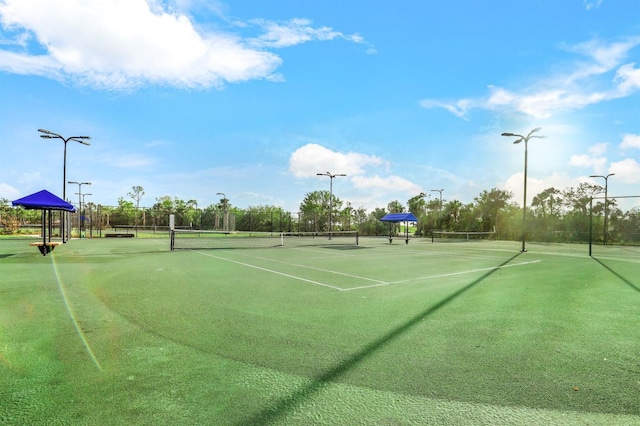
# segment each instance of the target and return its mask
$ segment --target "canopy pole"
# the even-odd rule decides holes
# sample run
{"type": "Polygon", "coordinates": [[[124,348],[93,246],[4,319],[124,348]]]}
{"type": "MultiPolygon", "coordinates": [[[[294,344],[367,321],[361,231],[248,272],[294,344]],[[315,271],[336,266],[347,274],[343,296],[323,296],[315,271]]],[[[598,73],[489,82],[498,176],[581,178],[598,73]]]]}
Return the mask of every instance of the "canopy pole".
{"type": "Polygon", "coordinates": [[[43,245],[46,245],[46,229],[47,225],[46,218],[45,210],[43,208],[41,215],[41,230],[43,241],[43,245]]]}
{"type": "Polygon", "coordinates": [[[406,221],[405,224],[405,237],[406,235],[405,243],[408,244],[409,240],[408,223],[410,222],[406,221]]]}

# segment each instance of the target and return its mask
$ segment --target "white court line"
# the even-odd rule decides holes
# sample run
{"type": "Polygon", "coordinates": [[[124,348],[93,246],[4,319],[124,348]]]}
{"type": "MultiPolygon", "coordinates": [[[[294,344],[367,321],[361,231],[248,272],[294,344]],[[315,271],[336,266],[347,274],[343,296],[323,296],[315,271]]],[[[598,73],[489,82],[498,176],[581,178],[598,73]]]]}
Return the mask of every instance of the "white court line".
{"type": "Polygon", "coordinates": [[[341,289],[341,291],[348,291],[371,288],[405,283],[413,281],[448,277],[472,273],[479,272],[488,271],[510,267],[521,266],[529,264],[537,263],[542,262],[539,260],[532,261],[493,267],[476,269],[464,271],[442,274],[420,277],[397,281],[385,283],[376,284],[367,286],[362,286],[349,288],[345,289],[341,289]]]}
{"type": "Polygon", "coordinates": [[[249,257],[253,259],[258,259],[271,262],[278,263],[308,269],[344,276],[361,280],[374,282],[380,284],[387,284],[389,282],[370,278],[327,269],[320,268],[288,262],[267,258],[259,256],[251,256],[243,254],[237,253],[232,253],[234,254],[249,257]]]}
{"type": "Polygon", "coordinates": [[[77,320],[74,312],[69,302],[67,294],[62,282],[60,274],[58,270],[55,255],[51,251],[51,259],[59,290],[68,313],[81,340],[93,362],[97,369],[102,372],[103,370],[88,342],[84,333],[77,320]]]}
{"type": "Polygon", "coordinates": [[[340,291],[344,290],[342,288],[328,284],[319,282],[296,276],[265,268],[253,265],[246,263],[233,260],[227,258],[221,257],[198,251],[195,252],[205,256],[207,256],[221,260],[260,270],[278,275],[284,276],[293,279],[317,285],[334,289],[340,291]]]}
{"type": "Polygon", "coordinates": [[[394,254],[398,254],[398,256],[402,256],[406,253],[419,254],[429,256],[455,256],[461,258],[468,258],[491,259],[495,259],[499,260],[503,258],[499,256],[468,254],[459,252],[445,251],[429,251],[414,249],[410,249],[401,251],[397,251],[392,249],[388,247],[380,247],[384,250],[388,252],[393,252],[394,254]]]}
{"type": "MultiPolygon", "coordinates": [[[[341,252],[339,253],[333,253],[328,250],[324,250],[312,249],[301,247],[288,247],[288,248],[292,250],[296,250],[313,253],[320,253],[326,255],[328,254],[334,257],[351,257],[356,256],[353,254],[345,254],[341,252]]],[[[287,247],[286,244],[284,247],[287,247]]]]}
{"type": "Polygon", "coordinates": [[[518,266],[522,266],[541,262],[541,260],[537,260],[506,265],[455,272],[451,273],[420,277],[391,282],[379,282],[372,285],[347,288],[343,288],[296,276],[242,262],[202,252],[196,250],[195,252],[202,255],[233,263],[248,267],[283,276],[293,279],[333,289],[339,291],[348,291],[372,288],[385,286],[405,283],[413,281],[448,277],[472,273],[479,272],[488,271],[518,266]]]}

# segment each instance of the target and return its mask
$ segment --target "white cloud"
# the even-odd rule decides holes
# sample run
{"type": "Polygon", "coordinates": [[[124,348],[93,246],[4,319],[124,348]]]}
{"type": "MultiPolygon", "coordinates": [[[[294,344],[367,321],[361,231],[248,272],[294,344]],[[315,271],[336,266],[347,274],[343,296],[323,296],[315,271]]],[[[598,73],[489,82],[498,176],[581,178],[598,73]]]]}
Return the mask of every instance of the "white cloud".
{"type": "Polygon", "coordinates": [[[334,151],[317,144],[308,144],[299,148],[291,154],[289,161],[289,171],[296,177],[308,177],[315,176],[319,173],[323,173],[328,171],[332,173],[344,173],[350,176],[363,174],[365,167],[369,166],[382,167],[388,167],[387,163],[379,157],[354,152],[342,153],[334,151]]]}
{"type": "Polygon", "coordinates": [[[354,152],[343,153],[334,151],[318,144],[307,144],[291,154],[289,162],[289,171],[297,178],[319,178],[316,173],[343,173],[347,175],[341,183],[342,193],[349,193],[349,198],[357,205],[365,205],[370,208],[386,204],[390,198],[395,198],[414,195],[423,191],[420,186],[402,177],[386,173],[390,167],[388,162],[376,156],[354,152]],[[348,190],[342,182],[352,184],[348,190]]]}
{"type": "MultiPolygon", "coordinates": [[[[0,49],[0,71],[22,74],[29,74],[68,81],[101,89],[118,90],[128,89],[147,84],[169,85],[184,88],[201,88],[220,87],[227,83],[240,82],[255,79],[282,80],[275,70],[282,64],[282,58],[263,49],[289,46],[312,40],[330,40],[340,38],[359,43],[365,42],[360,35],[345,35],[328,27],[312,28],[308,20],[294,19],[283,24],[260,20],[260,27],[266,31],[262,36],[244,39],[236,34],[218,31],[205,32],[197,27],[188,16],[155,0],[66,0],[62,2],[52,2],[48,0],[3,0],[0,4],[0,23],[15,36],[13,43],[2,43],[10,48],[0,49]],[[28,50],[28,43],[40,50],[46,52],[36,54],[28,50]]],[[[192,2],[176,1],[176,6],[190,6],[192,2]]]]}
{"type": "MultiPolygon", "coordinates": [[[[552,187],[561,190],[572,187],[576,187],[587,178],[581,177],[576,178],[560,173],[554,173],[546,178],[537,178],[529,175],[527,178],[527,206],[531,206],[533,198],[545,190],[552,187]]],[[[511,192],[513,195],[512,201],[521,206],[524,195],[524,173],[520,172],[512,175],[504,182],[498,184],[499,188],[511,192]]]]}
{"type": "Polygon", "coordinates": [[[503,111],[517,111],[538,119],[550,117],[557,112],[581,109],[587,106],[630,95],[640,89],[640,71],[632,63],[621,65],[622,61],[628,56],[629,51],[640,44],[640,36],[623,41],[606,44],[598,40],[593,40],[573,46],[563,46],[566,50],[586,58],[580,58],[567,66],[568,72],[548,76],[518,91],[496,86],[489,86],[489,94],[486,98],[472,99],[464,99],[452,102],[444,102],[430,99],[421,101],[421,105],[426,108],[440,107],[445,109],[459,117],[463,118],[474,108],[503,111]],[[607,79],[607,74],[612,74],[616,72],[607,79]]]}
{"type": "Polygon", "coordinates": [[[311,20],[296,18],[285,22],[277,22],[262,20],[255,20],[251,22],[261,27],[265,33],[256,38],[250,40],[249,44],[259,47],[264,47],[279,48],[292,46],[311,41],[322,41],[333,40],[337,38],[348,40],[357,43],[363,43],[364,39],[357,34],[353,35],[346,35],[329,27],[325,27],[315,28],[311,26],[311,20]]]}
{"type": "Polygon", "coordinates": [[[8,184],[4,183],[0,183],[0,199],[3,198],[10,200],[14,200],[18,198],[20,198],[20,191],[12,186],[8,184]]]}
{"type": "Polygon", "coordinates": [[[577,167],[585,168],[589,168],[593,169],[594,173],[604,173],[606,169],[607,161],[606,157],[593,156],[585,154],[575,154],[570,157],[570,165],[577,167]]]}
{"type": "Polygon", "coordinates": [[[468,110],[472,105],[471,101],[467,99],[463,99],[453,103],[442,102],[435,100],[428,99],[420,101],[420,104],[422,107],[427,108],[439,107],[445,109],[451,113],[459,117],[464,119],[466,115],[468,110]]]}
{"type": "Polygon", "coordinates": [[[618,162],[613,162],[610,167],[609,170],[610,173],[615,173],[615,178],[622,183],[631,184],[640,183],[640,164],[636,160],[632,159],[625,159],[618,162]]]}
{"type": "Polygon", "coordinates": [[[607,143],[601,143],[590,147],[588,150],[591,155],[594,156],[600,156],[604,154],[606,152],[608,145],[607,143]]]}
{"type": "Polygon", "coordinates": [[[352,180],[354,187],[358,189],[382,189],[394,192],[399,192],[413,194],[419,193],[423,190],[421,187],[401,177],[395,175],[384,177],[376,175],[374,176],[354,176],[352,180]]]}
{"type": "Polygon", "coordinates": [[[604,0],[584,0],[584,5],[586,9],[586,10],[590,10],[599,8],[603,1],[604,0]]]}
{"type": "Polygon", "coordinates": [[[606,171],[608,159],[604,155],[606,152],[608,147],[608,143],[599,143],[588,148],[588,154],[575,154],[570,156],[569,164],[576,167],[593,169],[593,173],[604,174],[606,171]]]}
{"type": "Polygon", "coordinates": [[[636,148],[640,149],[640,135],[628,134],[626,134],[623,138],[623,140],[620,146],[621,149],[636,148]]]}
{"type": "Polygon", "coordinates": [[[635,63],[632,63],[621,66],[617,71],[614,80],[618,84],[618,88],[622,96],[632,93],[640,88],[640,69],[635,68],[635,63]]]}

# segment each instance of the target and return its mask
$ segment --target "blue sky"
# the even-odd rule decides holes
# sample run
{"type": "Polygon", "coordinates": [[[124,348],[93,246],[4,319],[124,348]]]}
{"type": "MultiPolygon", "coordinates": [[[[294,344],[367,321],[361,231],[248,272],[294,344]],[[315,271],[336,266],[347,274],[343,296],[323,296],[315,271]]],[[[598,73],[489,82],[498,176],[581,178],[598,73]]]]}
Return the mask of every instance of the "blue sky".
{"type": "MultiPolygon", "coordinates": [[[[394,2],[378,0],[243,0],[226,2],[209,0],[0,0],[0,143],[1,151],[0,198],[15,199],[43,189],[62,195],[63,142],[39,138],[39,127],[66,136],[91,135],[91,146],[68,142],[67,180],[93,182],[83,188],[87,201],[113,206],[135,186],[144,186],[143,206],[152,206],[161,195],[196,200],[201,207],[218,202],[223,192],[234,206],[276,205],[295,212],[307,192],[329,189],[329,179],[316,173],[346,173],[333,181],[334,194],[355,207],[385,207],[390,200],[406,201],[421,192],[444,188],[443,199],[470,202],[483,190],[495,187],[513,192],[515,202],[522,204],[524,147],[501,135],[504,131],[525,134],[537,126],[546,138],[529,141],[528,199],[552,185],[560,190],[586,182],[604,184],[604,180],[588,176],[615,173],[609,180],[609,195],[640,195],[640,4],[635,0],[457,0],[441,1],[401,0],[394,2]]],[[[69,185],[66,194],[75,203],[77,186],[69,185]]]]}

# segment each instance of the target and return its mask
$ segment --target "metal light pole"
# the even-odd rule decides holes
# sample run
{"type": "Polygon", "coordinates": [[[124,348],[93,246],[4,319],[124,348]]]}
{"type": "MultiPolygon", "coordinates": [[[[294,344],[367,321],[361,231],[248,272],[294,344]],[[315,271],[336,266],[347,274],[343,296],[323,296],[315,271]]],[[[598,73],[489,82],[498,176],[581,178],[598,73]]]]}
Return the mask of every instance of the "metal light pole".
{"type": "Polygon", "coordinates": [[[501,136],[513,137],[517,137],[519,138],[512,143],[517,144],[524,141],[525,145],[524,166],[524,186],[523,209],[523,219],[522,242],[522,248],[521,252],[526,252],[525,242],[526,238],[526,205],[527,183],[527,165],[528,147],[528,143],[529,139],[536,138],[544,138],[544,136],[536,135],[532,135],[542,129],[538,127],[529,132],[526,136],[509,132],[502,133],[501,136]]]}
{"type": "Polygon", "coordinates": [[[607,246],[608,234],[608,208],[607,204],[608,180],[609,177],[615,175],[613,172],[605,176],[601,175],[589,175],[593,178],[599,177],[605,179],[605,188],[604,215],[604,219],[603,244],[607,246]]]}
{"type": "Polygon", "coordinates": [[[329,202],[330,200],[329,213],[329,239],[332,239],[332,212],[333,214],[332,207],[332,184],[333,178],[338,177],[343,177],[347,175],[345,174],[333,174],[329,172],[324,172],[326,173],[317,173],[318,176],[328,176],[330,179],[330,197],[329,202]]]}
{"type": "Polygon", "coordinates": [[[81,188],[82,185],[91,185],[91,182],[83,182],[69,181],[66,183],[71,184],[77,184],[79,189],[78,188],[78,193],[76,193],[79,197],[78,196],[79,200],[78,206],[79,204],[78,219],[78,226],[79,238],[83,238],[81,236],[81,213],[83,201],[82,203],[81,199],[82,195],[81,188]]]}
{"type": "Polygon", "coordinates": [[[439,221],[439,225],[441,225],[440,220],[441,222],[442,204],[442,192],[445,190],[443,189],[433,189],[430,191],[435,192],[439,192],[439,217],[438,215],[439,221]]]}
{"type": "MultiPolygon", "coordinates": [[[[93,195],[90,193],[84,193],[86,194],[82,194],[82,205],[86,206],[85,200],[85,196],[90,195],[88,196],[93,195]]],[[[82,225],[81,228],[79,230],[80,238],[82,238],[82,229],[84,228],[82,225]]],[[[80,218],[82,215],[82,208],[79,213],[80,213],[80,218]]],[[[83,223],[82,221],[81,223],[83,223]]],[[[86,207],[85,208],[86,210],[86,207]]]]}
{"type": "MultiPolygon", "coordinates": [[[[44,133],[40,135],[41,138],[52,139],[61,139],[64,143],[63,175],[63,198],[66,202],[66,163],[67,141],[74,141],[80,143],[84,145],[90,145],[90,143],[84,141],[92,138],[89,136],[74,136],[66,138],[58,134],[45,129],[38,129],[39,133],[44,133]]],[[[65,232],[65,228],[66,212],[61,212],[61,235],[64,244],[67,240],[65,232]]]]}
{"type": "MultiPolygon", "coordinates": [[[[432,195],[422,192],[418,195],[423,201],[424,203],[424,214],[427,214],[428,212],[427,202],[423,200],[425,200],[425,198],[428,198],[432,195]]],[[[419,229],[420,234],[424,236],[426,236],[426,228],[425,224],[423,224],[424,230],[420,228],[419,229]]],[[[420,225],[419,221],[418,223],[418,227],[420,225]]]]}
{"type": "Polygon", "coordinates": [[[197,223],[198,229],[202,229],[202,215],[199,213],[197,201],[194,200],[195,204],[196,213],[197,217],[198,221],[197,219],[198,225],[197,223]]]}
{"type": "Polygon", "coordinates": [[[228,219],[227,204],[227,200],[226,196],[223,192],[219,192],[215,194],[218,195],[222,195],[223,197],[223,231],[228,231],[228,219]]]}

